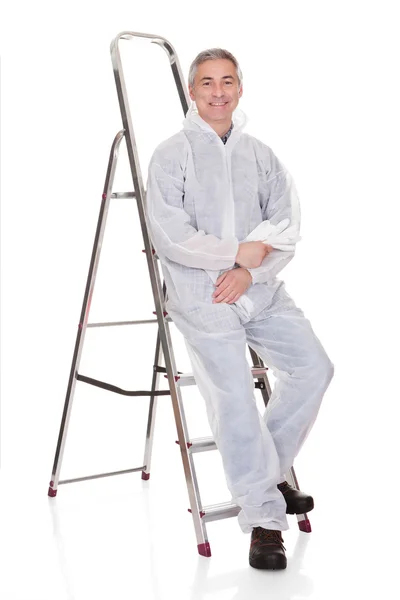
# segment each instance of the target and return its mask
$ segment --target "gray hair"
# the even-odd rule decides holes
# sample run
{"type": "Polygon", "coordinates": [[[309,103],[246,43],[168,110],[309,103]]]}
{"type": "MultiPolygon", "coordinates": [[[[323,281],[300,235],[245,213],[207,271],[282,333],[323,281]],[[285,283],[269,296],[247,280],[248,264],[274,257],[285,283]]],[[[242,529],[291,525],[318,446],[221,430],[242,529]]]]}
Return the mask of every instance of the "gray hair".
{"type": "Polygon", "coordinates": [[[219,48],[211,48],[213,49],[208,49],[199,53],[193,61],[190,67],[188,81],[190,86],[193,87],[196,73],[199,65],[209,60],[225,59],[229,60],[234,64],[238,78],[239,82],[239,86],[241,86],[243,81],[243,75],[237,60],[229,51],[219,48]]]}

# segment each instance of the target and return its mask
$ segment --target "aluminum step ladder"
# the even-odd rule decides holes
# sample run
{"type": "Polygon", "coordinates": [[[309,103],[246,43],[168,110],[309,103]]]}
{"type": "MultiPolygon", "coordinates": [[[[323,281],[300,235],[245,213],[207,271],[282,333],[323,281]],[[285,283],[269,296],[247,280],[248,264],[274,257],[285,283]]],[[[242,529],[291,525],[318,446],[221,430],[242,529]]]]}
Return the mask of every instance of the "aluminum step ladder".
{"type": "MultiPolygon", "coordinates": [[[[157,400],[159,396],[171,396],[177,432],[189,497],[190,508],[196,535],[199,554],[207,557],[211,556],[206,527],[207,522],[236,516],[241,509],[231,502],[207,506],[202,505],[193,457],[197,453],[217,449],[212,437],[190,439],[185,418],[181,388],[195,385],[194,375],[179,373],[176,367],[169,326],[171,320],[164,308],[167,295],[165,282],[161,283],[158,259],[150,241],[144,213],[145,193],[129,107],[119,48],[120,40],[130,40],[134,38],[144,38],[166,50],[184,114],[188,111],[189,100],[177,55],[172,45],[165,38],[155,35],[123,31],[111,42],[111,55],[122,120],[124,129],[118,132],[112,144],[93,247],[76,339],[48,494],[51,498],[57,495],[58,485],[141,471],[142,480],[148,480],[150,476],[151,457],[157,400]],[[126,396],[150,397],[143,465],[136,468],[64,480],[59,480],[74,394],[77,380],[126,396]],[[110,202],[111,198],[134,198],[137,203],[149,273],[155,304],[157,318],[145,320],[98,323],[88,323],[88,319],[110,202]],[[158,323],[158,331],[154,358],[151,390],[128,391],[116,386],[78,373],[87,328],[98,327],[143,324],[158,323]],[[134,190],[134,192],[112,192],[120,144],[125,137],[134,190]],[[161,374],[168,378],[169,390],[159,390],[159,383],[161,374]]],[[[266,367],[253,349],[249,347],[253,364],[252,373],[255,380],[255,388],[259,388],[266,406],[271,393],[266,367]]],[[[297,515],[299,530],[306,532],[312,531],[307,514],[297,515]]],[[[290,484],[299,489],[293,466],[286,475],[290,484]]]]}

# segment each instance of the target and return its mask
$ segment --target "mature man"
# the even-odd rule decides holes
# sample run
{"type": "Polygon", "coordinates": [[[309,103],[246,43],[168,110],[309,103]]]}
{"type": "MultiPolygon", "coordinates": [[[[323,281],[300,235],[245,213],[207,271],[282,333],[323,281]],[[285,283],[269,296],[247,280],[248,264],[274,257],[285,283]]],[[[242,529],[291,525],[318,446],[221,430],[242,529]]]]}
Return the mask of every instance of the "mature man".
{"type": "Polygon", "coordinates": [[[296,190],[290,174],[268,146],[242,131],[246,118],[236,108],[243,91],[241,70],[234,56],[225,50],[211,49],[200,53],[189,68],[189,91],[193,104],[185,119],[183,130],[158,146],[150,162],[146,204],[147,218],[153,244],[161,261],[168,292],[167,310],[186,341],[196,382],[205,400],[209,422],[222,459],[228,486],[234,500],[241,508],[238,518],[242,531],[251,533],[250,565],[257,568],[282,569],[287,566],[281,531],[288,529],[286,513],[303,514],[314,507],[313,498],[290,487],[284,479],[315,420],[323,397],[333,374],[333,366],[303,313],[288,295],[282,282],[275,277],[291,259],[298,239],[300,215],[296,190]],[[273,371],[276,383],[265,414],[261,416],[254,400],[254,385],[246,353],[246,344],[250,345],[273,371]]]}

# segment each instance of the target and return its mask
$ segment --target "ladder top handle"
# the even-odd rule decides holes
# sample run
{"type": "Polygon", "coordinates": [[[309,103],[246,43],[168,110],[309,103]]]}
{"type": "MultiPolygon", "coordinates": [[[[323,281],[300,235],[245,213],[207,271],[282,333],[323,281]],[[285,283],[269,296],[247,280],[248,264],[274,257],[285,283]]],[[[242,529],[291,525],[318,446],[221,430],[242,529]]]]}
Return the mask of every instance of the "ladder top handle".
{"type": "Polygon", "coordinates": [[[161,36],[136,32],[123,31],[112,40],[110,50],[114,69],[117,78],[123,80],[122,67],[119,49],[119,43],[120,39],[145,38],[160,46],[164,49],[168,56],[170,64],[184,114],[186,115],[190,105],[190,99],[185,84],[182,72],[176,52],[171,43],[165,38],[161,36]]]}
{"type": "Polygon", "coordinates": [[[163,48],[166,52],[169,58],[171,66],[177,61],[177,55],[175,50],[171,43],[167,39],[163,37],[158,35],[127,31],[123,31],[114,38],[111,43],[110,50],[112,54],[118,51],[118,45],[120,39],[131,39],[135,37],[143,38],[147,38],[153,43],[157,44],[163,48]]]}

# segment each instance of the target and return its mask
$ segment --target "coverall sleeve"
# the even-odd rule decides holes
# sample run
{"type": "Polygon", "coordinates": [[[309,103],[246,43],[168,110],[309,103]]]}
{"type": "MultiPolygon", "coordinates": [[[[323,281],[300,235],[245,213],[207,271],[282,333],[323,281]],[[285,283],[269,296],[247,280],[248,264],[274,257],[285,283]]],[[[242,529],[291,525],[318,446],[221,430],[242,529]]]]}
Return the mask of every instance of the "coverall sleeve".
{"type": "Polygon", "coordinates": [[[190,224],[190,216],[184,209],[184,174],[178,153],[161,157],[157,150],[150,161],[146,197],[146,206],[147,222],[151,239],[158,255],[188,267],[218,271],[234,267],[239,244],[238,239],[234,237],[222,239],[197,229],[190,224]]]}
{"type": "MultiPolygon", "coordinates": [[[[300,228],[300,209],[297,191],[293,179],[287,170],[271,151],[270,168],[263,196],[262,207],[263,220],[269,220],[272,225],[276,225],[284,219],[289,219],[289,227],[294,227],[298,235],[300,228]]],[[[274,249],[263,261],[259,268],[248,269],[252,277],[253,283],[265,283],[275,278],[280,271],[291,261],[295,253],[294,250],[287,251],[274,249]]]]}

